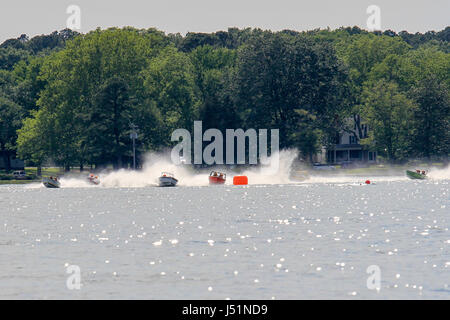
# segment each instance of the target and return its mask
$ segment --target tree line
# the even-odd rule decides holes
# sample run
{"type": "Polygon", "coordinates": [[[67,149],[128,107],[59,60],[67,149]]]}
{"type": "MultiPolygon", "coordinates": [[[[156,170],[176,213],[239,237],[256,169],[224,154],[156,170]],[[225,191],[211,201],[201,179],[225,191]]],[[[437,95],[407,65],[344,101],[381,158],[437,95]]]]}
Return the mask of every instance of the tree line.
{"type": "Polygon", "coordinates": [[[286,30],[279,32],[248,28],[209,33],[167,34],[155,29],[136,29],[129,27],[93,31],[83,35],[67,30],[29,39],[26,35],[5,41],[0,47],[0,150],[6,161],[10,154],[16,154],[30,165],[40,166],[49,162],[69,169],[73,166],[102,166],[113,164],[115,168],[127,167],[131,161],[130,125],[139,127],[138,149],[142,155],[149,150],[160,151],[171,147],[170,135],[177,127],[192,130],[194,120],[202,120],[204,130],[211,128],[224,129],[251,128],[280,129],[280,148],[297,148],[305,161],[311,161],[321,147],[333,145],[344,131],[353,134],[358,143],[365,145],[388,161],[399,162],[412,158],[443,159],[447,162],[450,151],[450,54],[449,49],[450,29],[422,34],[397,33],[390,31],[369,33],[356,27],[302,32],[286,30]],[[369,137],[359,140],[363,122],[369,126],[369,137]]]}

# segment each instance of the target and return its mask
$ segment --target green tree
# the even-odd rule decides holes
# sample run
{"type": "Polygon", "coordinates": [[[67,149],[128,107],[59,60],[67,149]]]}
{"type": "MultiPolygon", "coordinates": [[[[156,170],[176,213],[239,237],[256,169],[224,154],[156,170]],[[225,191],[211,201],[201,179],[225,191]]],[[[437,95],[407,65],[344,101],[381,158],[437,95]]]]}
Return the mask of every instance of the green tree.
{"type": "MultiPolygon", "coordinates": [[[[142,73],[144,80],[144,88],[147,99],[146,104],[155,106],[159,109],[164,120],[165,131],[169,132],[174,129],[179,128],[184,128],[188,130],[192,128],[194,120],[198,120],[198,112],[200,103],[198,89],[195,82],[194,66],[189,58],[185,53],[179,52],[174,47],[168,47],[161,52],[156,58],[152,59],[148,67],[142,73]]],[[[169,134],[166,141],[169,142],[169,134]]]]}
{"type": "Polygon", "coordinates": [[[12,47],[9,47],[5,48],[0,48],[0,69],[7,70],[11,71],[13,69],[15,64],[22,60],[24,60],[28,58],[29,54],[26,50],[13,48],[12,47]]]}
{"type": "Polygon", "coordinates": [[[199,115],[203,122],[204,129],[215,128],[222,130],[230,128],[236,128],[240,126],[240,122],[238,114],[232,98],[233,83],[236,67],[235,69],[237,55],[236,50],[232,50],[224,48],[214,48],[210,46],[202,46],[195,49],[189,54],[194,67],[195,77],[195,81],[198,88],[201,100],[199,115]]]}
{"type": "Polygon", "coordinates": [[[13,100],[24,108],[26,116],[29,116],[30,112],[38,109],[37,103],[41,91],[45,88],[46,82],[40,76],[41,70],[45,60],[42,56],[37,58],[32,58],[27,60],[23,60],[16,64],[12,74],[14,75],[15,83],[13,95],[13,100]]]}
{"type": "Polygon", "coordinates": [[[418,105],[414,118],[415,131],[414,140],[414,147],[415,153],[419,156],[425,157],[429,159],[433,156],[440,156],[448,157],[450,153],[450,101],[449,90],[447,84],[438,80],[436,76],[426,76],[420,80],[418,84],[411,91],[413,97],[418,105]]]}
{"type": "Polygon", "coordinates": [[[113,163],[116,169],[123,166],[123,157],[129,149],[129,126],[132,120],[132,113],[128,86],[124,80],[117,77],[110,78],[100,87],[93,105],[90,111],[89,115],[87,131],[87,139],[82,142],[83,149],[87,149],[90,156],[91,163],[97,163],[108,162],[113,163]]]}
{"type": "Polygon", "coordinates": [[[410,156],[416,156],[429,158],[433,156],[448,156],[449,140],[448,134],[449,130],[449,111],[448,90],[450,83],[448,75],[450,71],[450,55],[440,51],[433,47],[421,48],[402,55],[390,55],[380,63],[373,68],[369,76],[369,81],[374,82],[382,80],[395,82],[403,93],[414,100],[418,107],[414,115],[414,141],[410,156]]]}
{"type": "MultiPolygon", "coordinates": [[[[111,79],[118,76],[128,87],[129,96],[139,96],[142,89],[142,82],[141,71],[146,68],[151,58],[155,56],[164,44],[163,36],[157,33],[149,31],[142,31],[130,28],[118,29],[113,28],[103,31],[97,30],[85,35],[81,35],[68,42],[65,49],[51,55],[42,65],[41,74],[37,79],[45,83],[45,87],[39,94],[38,106],[41,115],[45,115],[53,121],[50,127],[42,127],[43,130],[52,131],[57,142],[45,144],[47,154],[57,163],[63,165],[68,169],[73,165],[82,165],[89,157],[89,152],[92,148],[87,135],[94,114],[98,109],[98,97],[107,90],[104,86],[111,79]]],[[[97,149],[106,148],[100,145],[96,145],[97,149]]]]}
{"type": "Polygon", "coordinates": [[[413,147],[413,142],[411,138],[414,134],[413,117],[416,106],[412,100],[407,98],[403,93],[399,92],[397,84],[393,82],[388,82],[384,80],[379,81],[366,86],[363,92],[363,106],[361,114],[368,124],[370,129],[369,137],[364,143],[369,145],[390,161],[402,160],[406,159],[411,152],[413,147]]]}
{"type": "Polygon", "coordinates": [[[7,97],[11,99],[12,99],[13,96],[15,91],[15,86],[16,84],[14,75],[11,71],[1,70],[0,71],[0,96],[7,97]]]}
{"type": "Polygon", "coordinates": [[[10,156],[14,154],[16,149],[16,142],[17,136],[16,131],[20,128],[23,110],[22,107],[16,104],[12,101],[4,97],[0,97],[0,151],[4,158],[4,162],[6,166],[6,170],[11,170],[10,156]]]}
{"type": "MultiPolygon", "coordinates": [[[[336,50],[339,56],[349,68],[349,75],[348,80],[345,85],[348,89],[348,93],[346,104],[350,105],[349,112],[345,117],[354,118],[350,126],[343,126],[343,130],[353,134],[357,142],[362,135],[362,124],[365,119],[361,119],[361,111],[363,104],[363,91],[366,81],[370,80],[370,76],[376,66],[385,60],[392,63],[389,59],[407,53],[411,47],[399,37],[394,37],[386,35],[377,35],[372,33],[360,32],[350,32],[351,36],[348,36],[350,31],[345,32],[341,30],[335,44],[336,50]],[[356,129],[353,125],[356,124],[356,129]]],[[[385,70],[389,70],[389,64],[385,70]]]]}
{"type": "Polygon", "coordinates": [[[304,150],[308,153],[315,149],[317,137],[313,140],[309,135],[304,142],[297,140],[303,135],[296,135],[297,131],[305,127],[300,124],[304,121],[311,122],[312,132],[322,131],[321,137],[327,138],[333,129],[335,120],[345,109],[345,87],[341,85],[346,82],[346,72],[344,67],[338,59],[332,46],[326,41],[314,39],[303,36],[280,33],[262,32],[252,37],[243,47],[238,50],[237,93],[237,103],[246,126],[256,128],[280,128],[280,144],[282,148],[302,145],[304,150]],[[306,148],[308,140],[311,144],[306,148]]]}
{"type": "Polygon", "coordinates": [[[51,148],[47,145],[53,140],[48,136],[49,130],[45,130],[45,125],[51,125],[51,119],[42,116],[42,113],[35,111],[33,117],[25,119],[21,128],[17,131],[18,135],[17,142],[17,155],[23,159],[27,159],[29,163],[38,166],[38,175],[40,175],[40,169],[44,162],[48,159],[48,155],[46,151],[51,148]]]}
{"type": "Polygon", "coordinates": [[[347,42],[340,42],[337,51],[339,55],[346,63],[349,67],[350,73],[350,79],[355,87],[361,87],[365,81],[367,81],[372,68],[385,59],[390,55],[401,55],[407,53],[410,48],[410,46],[400,38],[396,37],[397,38],[386,36],[378,36],[371,34],[357,35],[353,37],[347,42]]]}
{"type": "Polygon", "coordinates": [[[421,48],[417,50],[409,51],[403,55],[392,54],[388,55],[384,60],[374,66],[368,76],[368,81],[376,81],[383,79],[390,81],[394,81],[399,85],[399,89],[405,92],[417,85],[424,77],[435,77],[439,81],[444,82],[450,86],[450,80],[448,76],[450,72],[450,55],[440,51],[433,47],[429,48],[421,48]]]}

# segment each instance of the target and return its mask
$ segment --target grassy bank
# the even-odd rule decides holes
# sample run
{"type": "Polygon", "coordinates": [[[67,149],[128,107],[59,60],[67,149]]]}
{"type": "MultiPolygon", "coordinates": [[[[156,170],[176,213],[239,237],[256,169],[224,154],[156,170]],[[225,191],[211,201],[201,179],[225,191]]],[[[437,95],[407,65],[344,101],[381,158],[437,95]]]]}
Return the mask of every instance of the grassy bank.
{"type": "Polygon", "coordinates": [[[0,185],[19,185],[35,183],[39,183],[42,181],[40,180],[0,180],[0,185]]]}
{"type": "MultiPolygon", "coordinates": [[[[61,169],[56,167],[53,167],[49,168],[42,168],[41,171],[41,175],[42,177],[57,176],[61,175],[65,172],[61,169]]],[[[35,167],[26,167],[25,170],[26,174],[29,175],[37,175],[37,168],[35,167]]]]}
{"type": "Polygon", "coordinates": [[[36,167],[28,167],[24,169],[26,174],[29,178],[29,180],[15,180],[12,173],[10,174],[3,173],[3,175],[9,177],[6,179],[0,180],[0,185],[21,185],[25,184],[38,183],[42,181],[42,177],[60,176],[65,172],[59,168],[41,168],[41,177],[36,176],[38,171],[36,167]]]}

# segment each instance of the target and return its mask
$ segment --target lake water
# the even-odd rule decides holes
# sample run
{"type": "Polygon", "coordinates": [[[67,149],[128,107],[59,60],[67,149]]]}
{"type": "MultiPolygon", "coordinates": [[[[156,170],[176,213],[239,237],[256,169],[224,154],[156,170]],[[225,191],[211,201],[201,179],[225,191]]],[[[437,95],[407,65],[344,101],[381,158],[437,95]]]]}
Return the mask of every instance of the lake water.
{"type": "Polygon", "coordinates": [[[292,184],[235,186],[181,186],[177,188],[141,187],[137,188],[73,187],[52,190],[37,186],[0,186],[0,299],[409,299],[450,299],[450,206],[449,179],[414,181],[402,177],[373,178],[374,185],[360,185],[361,179],[353,177],[331,183],[315,182],[292,184]],[[68,277],[67,266],[77,265],[81,272],[81,290],[69,290],[66,284],[68,277]],[[380,290],[367,288],[367,279],[373,275],[366,273],[369,266],[379,267],[380,290]]]}

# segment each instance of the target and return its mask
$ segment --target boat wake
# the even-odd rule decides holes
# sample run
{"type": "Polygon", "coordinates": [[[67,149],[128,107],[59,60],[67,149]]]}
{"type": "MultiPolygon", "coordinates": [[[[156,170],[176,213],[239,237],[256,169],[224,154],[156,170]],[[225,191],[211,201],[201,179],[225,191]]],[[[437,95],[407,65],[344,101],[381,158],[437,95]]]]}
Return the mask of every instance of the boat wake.
{"type": "MultiPolygon", "coordinates": [[[[143,170],[139,171],[121,170],[104,175],[101,175],[101,185],[105,187],[136,187],[157,186],[159,177],[163,171],[170,172],[179,180],[179,186],[205,186],[209,185],[209,179],[210,171],[218,170],[217,167],[210,167],[207,171],[199,172],[187,166],[178,166],[172,163],[169,155],[156,154],[152,153],[147,156],[143,170]]],[[[280,184],[291,183],[289,176],[292,164],[297,156],[297,151],[293,150],[284,150],[272,157],[279,157],[279,164],[278,169],[274,167],[272,159],[268,159],[270,165],[246,170],[241,174],[248,176],[250,184],[280,184]]],[[[226,183],[228,185],[232,184],[232,178],[234,174],[228,171],[228,179],[226,183]]]]}
{"type": "MultiPolygon", "coordinates": [[[[303,183],[326,183],[363,184],[367,180],[375,182],[391,182],[411,180],[406,176],[405,171],[397,169],[392,168],[392,170],[388,170],[387,175],[371,175],[369,172],[366,176],[362,173],[358,175],[332,174],[316,175],[312,175],[303,183]]],[[[431,181],[450,180],[450,166],[445,168],[431,168],[428,173],[427,176],[431,181]]]]}
{"type": "Polygon", "coordinates": [[[431,169],[428,174],[428,177],[434,180],[450,180],[450,166],[446,166],[448,167],[440,169],[437,168],[431,169]]]}
{"type": "MultiPolygon", "coordinates": [[[[409,180],[402,171],[390,172],[384,176],[358,175],[332,174],[322,174],[315,172],[311,172],[302,179],[292,179],[291,172],[299,151],[290,149],[291,150],[282,150],[267,160],[268,165],[247,169],[239,173],[231,170],[226,170],[222,167],[212,167],[203,171],[194,170],[191,166],[180,166],[173,164],[168,154],[154,153],[149,153],[146,157],[144,168],[140,171],[122,170],[100,173],[101,187],[110,188],[140,188],[152,186],[158,186],[158,180],[162,172],[171,172],[179,181],[178,186],[193,187],[209,186],[209,171],[224,171],[227,175],[226,185],[233,185],[233,175],[247,175],[250,185],[267,185],[300,184],[305,185],[325,183],[323,184],[365,185],[367,180],[372,183],[383,182],[391,182],[409,180]]],[[[75,176],[61,177],[61,188],[91,188],[96,186],[88,182],[87,176],[75,176]]],[[[450,167],[442,169],[430,169],[428,176],[431,180],[450,180],[450,167]]],[[[27,186],[27,188],[43,188],[42,183],[27,186]]]]}
{"type": "Polygon", "coordinates": [[[200,186],[208,184],[208,174],[196,174],[188,168],[173,164],[170,160],[170,156],[152,153],[147,155],[144,167],[142,171],[120,170],[105,174],[100,174],[101,186],[106,187],[118,187],[139,188],[151,186],[158,186],[158,179],[163,171],[173,173],[176,178],[180,181],[179,186],[200,186]]]}
{"type": "Polygon", "coordinates": [[[263,185],[286,184],[291,184],[297,182],[291,180],[290,177],[293,164],[298,155],[298,151],[294,149],[287,150],[282,150],[278,153],[273,155],[266,160],[269,165],[265,166],[261,166],[254,169],[250,169],[243,172],[243,175],[248,176],[249,184],[254,185],[263,185]],[[279,161],[277,165],[277,157],[279,161]]]}
{"type": "MultiPolygon", "coordinates": [[[[219,167],[212,167],[204,171],[197,171],[188,166],[180,166],[173,164],[168,154],[151,153],[147,155],[143,170],[138,171],[126,170],[125,169],[112,172],[104,172],[99,174],[101,183],[100,187],[113,188],[117,187],[128,188],[140,188],[152,186],[158,186],[158,180],[162,172],[171,172],[179,181],[178,186],[208,186],[210,171],[218,170],[219,167]]],[[[238,175],[247,175],[249,178],[249,184],[269,184],[267,185],[295,183],[289,179],[291,167],[298,154],[296,150],[283,150],[268,159],[269,165],[246,170],[238,175]],[[279,160],[279,165],[275,166],[276,161],[276,156],[279,160]]],[[[87,181],[86,177],[69,176],[60,178],[62,188],[81,188],[96,187],[87,181]]],[[[230,172],[226,170],[221,170],[227,172],[228,178],[225,185],[232,185],[233,176],[238,174],[234,172],[230,172]]],[[[43,187],[42,184],[38,187],[43,187]]]]}
{"type": "Polygon", "coordinates": [[[319,176],[312,176],[303,183],[310,184],[318,183],[337,184],[364,184],[367,180],[375,182],[389,182],[409,180],[406,176],[362,176],[364,175],[358,176],[345,175],[333,176],[323,176],[317,175],[319,176]]]}

